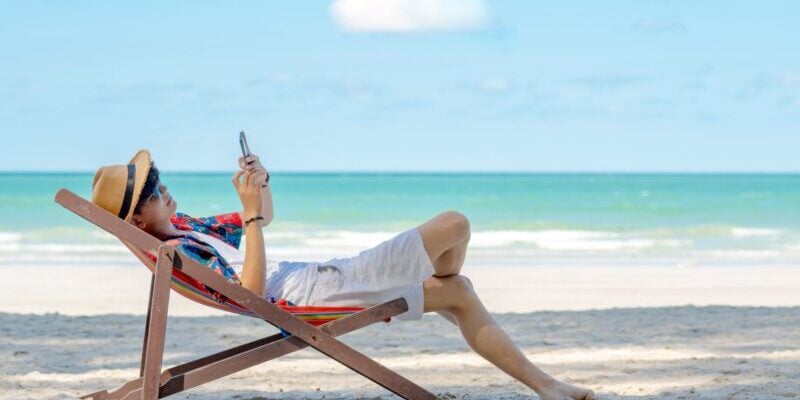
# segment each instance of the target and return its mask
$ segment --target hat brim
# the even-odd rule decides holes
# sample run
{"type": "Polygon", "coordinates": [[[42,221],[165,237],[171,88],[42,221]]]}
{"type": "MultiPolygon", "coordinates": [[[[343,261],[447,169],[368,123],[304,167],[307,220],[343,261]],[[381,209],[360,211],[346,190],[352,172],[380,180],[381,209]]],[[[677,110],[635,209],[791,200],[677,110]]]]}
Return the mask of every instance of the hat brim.
{"type": "Polygon", "coordinates": [[[135,154],[129,162],[135,166],[135,172],[133,192],[131,204],[128,214],[125,218],[126,221],[130,222],[140,197],[150,171],[151,163],[151,156],[148,150],[142,149],[135,154]]]}

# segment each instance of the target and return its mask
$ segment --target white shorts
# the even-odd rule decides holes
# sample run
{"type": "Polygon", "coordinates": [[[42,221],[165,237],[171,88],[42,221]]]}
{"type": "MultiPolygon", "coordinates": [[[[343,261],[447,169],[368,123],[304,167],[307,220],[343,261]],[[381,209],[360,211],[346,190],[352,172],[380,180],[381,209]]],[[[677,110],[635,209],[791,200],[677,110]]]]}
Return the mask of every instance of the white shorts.
{"type": "Polygon", "coordinates": [[[379,304],[400,297],[405,297],[410,310],[395,317],[400,320],[417,320],[422,318],[424,301],[422,282],[434,274],[434,267],[424,247],[421,235],[416,228],[412,228],[370,249],[363,251],[351,258],[335,258],[321,263],[317,266],[318,276],[314,285],[309,292],[308,305],[353,306],[366,306],[379,304]]]}

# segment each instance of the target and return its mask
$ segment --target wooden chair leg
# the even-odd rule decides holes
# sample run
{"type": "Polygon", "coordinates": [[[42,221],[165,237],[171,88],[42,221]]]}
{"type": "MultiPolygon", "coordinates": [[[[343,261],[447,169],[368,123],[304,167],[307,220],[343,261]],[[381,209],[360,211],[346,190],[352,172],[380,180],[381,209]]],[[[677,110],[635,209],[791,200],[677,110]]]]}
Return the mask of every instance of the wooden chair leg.
{"type": "Polygon", "coordinates": [[[148,336],[151,313],[151,310],[153,302],[153,294],[154,290],[155,274],[152,274],[151,277],[150,289],[150,293],[148,299],[148,310],[147,315],[145,321],[145,325],[142,348],[141,357],[140,368],[140,372],[139,377],[142,377],[144,374],[145,362],[145,358],[148,340],[148,336]]]}
{"type": "Polygon", "coordinates": [[[148,325],[146,336],[144,364],[142,376],[143,380],[142,395],[141,400],[153,400],[158,399],[162,363],[169,301],[170,287],[174,257],[174,249],[167,245],[161,245],[158,249],[156,268],[154,275],[153,286],[150,302],[148,325]]]}

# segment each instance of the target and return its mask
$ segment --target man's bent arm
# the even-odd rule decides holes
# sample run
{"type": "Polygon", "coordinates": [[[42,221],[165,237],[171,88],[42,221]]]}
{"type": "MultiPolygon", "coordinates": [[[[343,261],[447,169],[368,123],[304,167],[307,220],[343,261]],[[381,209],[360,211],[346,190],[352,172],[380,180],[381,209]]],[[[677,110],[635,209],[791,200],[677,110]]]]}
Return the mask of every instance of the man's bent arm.
{"type": "Polygon", "coordinates": [[[246,245],[243,270],[240,278],[242,286],[262,297],[264,296],[266,285],[266,258],[263,233],[260,226],[254,221],[244,227],[246,245]]]}
{"type": "Polygon", "coordinates": [[[262,228],[263,228],[269,225],[273,219],[273,202],[271,190],[269,183],[265,186],[261,190],[262,204],[262,215],[264,219],[263,221],[259,221],[262,228]]]}

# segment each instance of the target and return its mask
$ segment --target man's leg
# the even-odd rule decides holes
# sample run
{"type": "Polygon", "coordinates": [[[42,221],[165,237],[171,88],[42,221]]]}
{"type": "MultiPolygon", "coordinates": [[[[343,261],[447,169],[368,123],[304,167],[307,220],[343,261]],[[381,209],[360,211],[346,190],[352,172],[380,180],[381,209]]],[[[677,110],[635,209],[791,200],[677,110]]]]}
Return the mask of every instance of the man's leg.
{"type": "Polygon", "coordinates": [[[448,211],[438,215],[430,220],[417,227],[422,238],[425,249],[434,267],[435,272],[434,276],[442,277],[458,274],[462,268],[470,236],[470,223],[464,215],[454,211],[448,211]]]}
{"type": "Polygon", "coordinates": [[[537,392],[542,400],[561,400],[565,399],[588,400],[593,398],[593,391],[572,386],[556,380],[533,365],[487,311],[473,289],[469,280],[461,275],[443,277],[431,277],[423,283],[425,312],[442,311],[450,314],[455,318],[463,336],[472,349],[484,358],[511,376],[537,392]]]}

